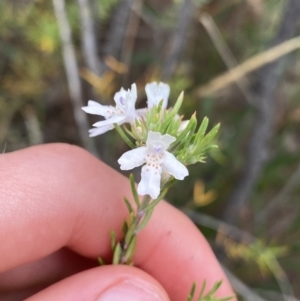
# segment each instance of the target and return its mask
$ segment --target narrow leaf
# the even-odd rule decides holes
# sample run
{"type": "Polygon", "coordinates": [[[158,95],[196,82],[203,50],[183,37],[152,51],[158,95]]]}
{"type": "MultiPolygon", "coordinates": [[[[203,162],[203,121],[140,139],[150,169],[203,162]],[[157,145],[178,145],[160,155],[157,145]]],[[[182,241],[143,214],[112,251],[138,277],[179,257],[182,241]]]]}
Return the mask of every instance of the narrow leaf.
{"type": "Polygon", "coordinates": [[[135,232],[135,228],[134,225],[130,225],[130,226],[126,234],[124,239],[125,243],[125,245],[126,249],[127,249],[130,242],[135,235],[134,230],[135,232]]]}
{"type": "Polygon", "coordinates": [[[191,290],[188,297],[187,301],[192,301],[193,298],[195,293],[196,285],[197,284],[193,283],[191,290]]]}
{"type": "Polygon", "coordinates": [[[128,230],[128,225],[126,220],[123,221],[122,230],[124,236],[125,236],[128,230]]]}
{"type": "Polygon", "coordinates": [[[168,128],[170,123],[174,118],[178,112],[182,104],[184,95],[184,91],[183,93],[182,91],[178,98],[174,106],[171,110],[167,112],[165,119],[163,123],[163,127],[161,128],[161,132],[164,133],[166,132],[167,128],[168,128]]]}
{"type": "Polygon", "coordinates": [[[126,262],[130,262],[132,260],[135,250],[137,240],[136,236],[133,236],[130,242],[127,250],[125,256],[126,262]]]}
{"type": "Polygon", "coordinates": [[[118,243],[115,248],[113,256],[113,260],[112,264],[115,265],[119,264],[120,262],[121,251],[121,247],[120,243],[118,243]]]}
{"type": "Polygon", "coordinates": [[[114,250],[116,243],[116,236],[115,231],[112,230],[110,233],[111,247],[112,250],[114,250]]]}
{"type": "Polygon", "coordinates": [[[138,208],[140,206],[140,202],[138,194],[136,189],[135,182],[133,174],[130,174],[130,179],[131,189],[133,194],[134,200],[138,208]]]}
{"type": "Polygon", "coordinates": [[[219,282],[216,282],[212,288],[207,294],[207,296],[211,296],[218,290],[222,283],[222,281],[217,281],[219,282]]]}
{"type": "Polygon", "coordinates": [[[196,145],[200,143],[204,136],[208,126],[209,120],[207,117],[204,117],[196,135],[195,142],[196,145]]]}
{"type": "Polygon", "coordinates": [[[195,114],[193,114],[190,119],[185,129],[181,132],[177,138],[177,140],[181,141],[181,140],[189,134],[189,135],[193,135],[196,127],[197,125],[197,120],[195,114]]]}
{"type": "Polygon", "coordinates": [[[134,149],[135,147],[135,146],[131,141],[126,135],[119,125],[115,123],[114,122],[114,126],[117,131],[121,137],[130,148],[134,149]]]}
{"type": "Polygon", "coordinates": [[[220,127],[220,123],[218,124],[212,128],[212,129],[201,141],[197,142],[196,141],[197,147],[201,146],[201,147],[205,146],[213,140],[218,132],[220,127]]]}
{"type": "Polygon", "coordinates": [[[174,110],[175,114],[177,114],[182,104],[184,97],[184,91],[182,91],[177,99],[175,104],[172,110],[173,112],[174,110]]]}
{"type": "Polygon", "coordinates": [[[104,266],[105,264],[104,260],[100,257],[97,258],[97,259],[100,266],[104,266]]]}
{"type": "Polygon", "coordinates": [[[201,292],[200,290],[198,301],[200,301],[203,295],[206,285],[206,281],[205,279],[202,285],[201,290],[201,292]]]}
{"type": "Polygon", "coordinates": [[[126,197],[124,197],[124,201],[129,212],[129,213],[133,212],[133,209],[130,203],[126,197]]]}

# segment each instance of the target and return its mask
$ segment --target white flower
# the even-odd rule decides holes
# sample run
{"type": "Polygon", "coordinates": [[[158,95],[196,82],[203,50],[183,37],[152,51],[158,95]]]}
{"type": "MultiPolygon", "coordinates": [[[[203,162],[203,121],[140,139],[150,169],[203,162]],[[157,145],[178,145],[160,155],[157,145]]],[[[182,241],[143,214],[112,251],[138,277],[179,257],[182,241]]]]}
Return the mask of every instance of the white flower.
{"type": "Polygon", "coordinates": [[[153,106],[157,106],[162,99],[163,103],[162,108],[166,108],[168,103],[168,99],[170,92],[170,88],[168,84],[160,82],[161,83],[153,82],[148,84],[145,87],[146,95],[147,93],[148,107],[149,109],[153,107],[153,106]]]}
{"type": "Polygon", "coordinates": [[[122,170],[129,170],[146,163],[142,168],[141,179],[140,183],[138,185],[138,193],[141,195],[149,194],[153,200],[159,196],[160,190],[161,175],[163,170],[167,172],[177,179],[181,180],[188,175],[188,170],[182,163],[177,160],[175,156],[166,150],[176,139],[172,136],[167,134],[161,136],[161,133],[149,131],[146,143],[146,146],[136,148],[125,153],[120,157],[118,161],[122,170]]]}
{"type": "Polygon", "coordinates": [[[114,99],[116,106],[110,106],[102,105],[96,102],[91,100],[87,103],[89,105],[81,108],[87,113],[103,116],[107,120],[100,121],[92,125],[96,128],[89,129],[90,137],[96,136],[104,133],[114,128],[113,124],[116,123],[120,125],[124,123],[130,123],[132,124],[137,116],[135,108],[135,104],[137,97],[137,89],[135,84],[132,83],[131,90],[126,91],[122,87],[120,91],[115,94],[114,99]]]}

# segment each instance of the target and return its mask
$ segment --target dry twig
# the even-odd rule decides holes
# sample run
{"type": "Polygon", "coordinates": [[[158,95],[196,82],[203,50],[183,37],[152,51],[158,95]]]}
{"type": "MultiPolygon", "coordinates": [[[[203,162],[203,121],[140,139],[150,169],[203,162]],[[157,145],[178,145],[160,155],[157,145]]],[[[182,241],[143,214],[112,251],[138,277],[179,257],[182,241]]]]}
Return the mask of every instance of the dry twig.
{"type": "MultiPolygon", "coordinates": [[[[238,64],[237,60],[234,57],[228,46],[223,38],[221,33],[214,21],[212,17],[208,13],[204,13],[200,15],[199,20],[206,30],[219,54],[223,60],[227,68],[231,70],[237,66],[238,64]]],[[[242,93],[250,105],[254,105],[255,96],[253,92],[249,89],[250,85],[247,78],[241,77],[237,78],[235,82],[242,93]]]]}
{"type": "Polygon", "coordinates": [[[82,97],[81,84],[76,60],[75,51],[72,41],[71,35],[71,31],[69,23],[67,17],[64,0],[53,0],[54,9],[56,17],[58,22],[60,33],[61,40],[62,44],[62,48],[64,64],[67,77],[68,84],[70,96],[72,102],[74,115],[76,123],[78,127],[81,141],[84,147],[91,152],[96,155],[97,153],[93,140],[88,137],[88,131],[89,127],[87,117],[85,113],[84,115],[81,109],[83,105],[82,97]]]}
{"type": "Polygon", "coordinates": [[[296,37],[282,43],[248,59],[244,62],[235,67],[228,71],[216,77],[207,84],[199,88],[196,93],[200,97],[207,96],[213,94],[226,87],[232,84],[237,83],[244,77],[250,73],[268,64],[273,62],[290,53],[300,48],[300,37],[296,37]]]}
{"type": "Polygon", "coordinates": [[[82,50],[85,64],[90,71],[99,76],[102,74],[103,65],[98,56],[98,49],[97,45],[95,32],[94,27],[93,17],[90,9],[89,0],[77,0],[78,2],[81,25],[82,50]]]}

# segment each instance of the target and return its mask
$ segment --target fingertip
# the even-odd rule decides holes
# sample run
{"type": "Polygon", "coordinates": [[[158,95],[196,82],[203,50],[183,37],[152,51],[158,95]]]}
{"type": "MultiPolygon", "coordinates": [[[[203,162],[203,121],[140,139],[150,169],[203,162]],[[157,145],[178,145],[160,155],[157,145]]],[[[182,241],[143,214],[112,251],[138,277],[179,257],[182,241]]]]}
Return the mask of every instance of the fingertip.
{"type": "Polygon", "coordinates": [[[169,297],[160,284],[153,278],[141,270],[133,267],[125,266],[104,266],[82,272],[53,285],[26,300],[27,301],[83,301],[141,301],[170,301],[169,297]]]}

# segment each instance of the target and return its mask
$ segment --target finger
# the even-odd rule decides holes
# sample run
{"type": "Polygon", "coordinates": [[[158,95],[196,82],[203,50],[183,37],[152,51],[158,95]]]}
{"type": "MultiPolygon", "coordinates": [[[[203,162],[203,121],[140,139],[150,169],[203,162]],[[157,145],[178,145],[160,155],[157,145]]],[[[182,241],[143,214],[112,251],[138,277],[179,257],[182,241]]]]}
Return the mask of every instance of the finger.
{"type": "MultiPolygon", "coordinates": [[[[109,233],[113,228],[120,237],[121,222],[128,216],[122,200],[125,195],[130,199],[131,193],[128,180],[81,149],[65,145],[48,145],[36,147],[2,156],[0,163],[0,192],[2,212],[0,219],[0,240],[7,242],[6,247],[0,250],[1,261],[0,271],[44,257],[66,245],[85,256],[95,258],[100,255],[105,257],[110,254],[109,233]],[[21,249],[22,253],[15,253],[21,249]]],[[[201,284],[205,278],[210,287],[216,280],[225,279],[220,292],[223,297],[233,293],[219,265],[204,238],[189,220],[180,212],[163,201],[155,210],[153,217],[144,231],[139,234],[135,261],[140,268],[148,272],[157,279],[167,290],[172,300],[183,300],[186,296],[192,282],[196,281],[201,284]]]]}
{"type": "MultiPolygon", "coordinates": [[[[19,266],[1,273],[0,274],[0,300],[3,300],[5,296],[11,295],[14,292],[21,292],[32,291],[36,292],[52,284],[79,272],[99,266],[96,261],[79,255],[80,254],[74,252],[67,248],[63,248],[39,260],[19,266]]],[[[20,300],[23,298],[15,298],[11,300],[20,300]]],[[[26,295],[29,296],[33,294],[33,293],[26,295]]]]}
{"type": "Polygon", "coordinates": [[[90,301],[166,301],[170,300],[161,285],[153,278],[144,272],[134,267],[122,266],[104,266],[100,268],[96,268],[82,272],[57,283],[33,296],[25,301],[83,301],[81,300],[90,301]]]}

